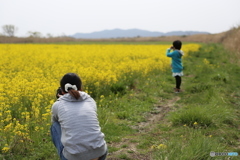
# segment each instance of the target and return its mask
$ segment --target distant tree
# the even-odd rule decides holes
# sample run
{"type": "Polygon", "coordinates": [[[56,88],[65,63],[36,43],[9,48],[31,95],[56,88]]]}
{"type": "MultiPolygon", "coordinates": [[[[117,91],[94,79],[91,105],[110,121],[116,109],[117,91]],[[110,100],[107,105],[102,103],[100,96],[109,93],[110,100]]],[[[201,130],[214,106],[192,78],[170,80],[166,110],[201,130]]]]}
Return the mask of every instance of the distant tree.
{"type": "Polygon", "coordinates": [[[48,33],[47,36],[47,38],[52,38],[54,36],[52,34],[48,33]]]}
{"type": "Polygon", "coordinates": [[[67,37],[65,33],[61,33],[63,34],[59,37],[67,37]]]}
{"type": "Polygon", "coordinates": [[[29,36],[29,37],[40,38],[42,34],[39,32],[34,31],[36,32],[34,32],[30,31],[28,32],[29,36]]]}
{"type": "Polygon", "coordinates": [[[17,31],[17,27],[16,27],[13,25],[4,25],[3,27],[2,25],[3,33],[3,34],[11,37],[15,37],[14,36],[17,31]]]}

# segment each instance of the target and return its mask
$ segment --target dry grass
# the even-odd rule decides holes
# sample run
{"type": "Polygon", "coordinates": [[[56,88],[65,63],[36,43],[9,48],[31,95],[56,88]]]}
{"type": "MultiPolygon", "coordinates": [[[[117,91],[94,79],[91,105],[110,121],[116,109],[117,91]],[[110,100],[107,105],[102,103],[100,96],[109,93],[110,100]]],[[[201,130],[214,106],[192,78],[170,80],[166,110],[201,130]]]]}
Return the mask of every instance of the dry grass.
{"type": "MultiPolygon", "coordinates": [[[[184,42],[189,42],[210,43],[221,43],[228,49],[236,55],[235,59],[240,59],[240,26],[236,27],[234,27],[228,31],[216,34],[202,34],[187,36],[182,36],[152,37],[143,37],[127,38],[123,38],[101,39],[77,39],[69,37],[62,37],[46,38],[42,38],[26,37],[28,38],[12,37],[0,36],[0,43],[49,43],[70,42],[121,42],[160,42],[158,41],[167,42],[171,42],[177,39],[181,40],[184,42]]],[[[238,60],[238,64],[240,61],[238,60]]]]}
{"type": "Polygon", "coordinates": [[[76,40],[76,39],[69,37],[64,37],[48,38],[42,38],[26,37],[27,38],[19,37],[12,37],[0,36],[0,43],[48,43],[65,42],[72,42],[76,40]]]}
{"type": "Polygon", "coordinates": [[[125,38],[121,38],[101,39],[77,39],[69,37],[62,37],[46,38],[42,38],[26,37],[28,38],[12,37],[0,36],[0,43],[45,43],[64,42],[156,42],[161,41],[170,42],[174,40],[179,39],[185,42],[191,42],[210,43],[221,43],[225,38],[228,33],[229,32],[222,32],[224,33],[214,34],[200,34],[188,36],[172,36],[152,37],[143,37],[125,38]]]}
{"type": "Polygon", "coordinates": [[[222,44],[234,54],[234,56],[232,58],[233,62],[235,62],[239,64],[240,64],[240,26],[233,28],[227,32],[226,33],[224,38],[222,42],[222,44]]]}

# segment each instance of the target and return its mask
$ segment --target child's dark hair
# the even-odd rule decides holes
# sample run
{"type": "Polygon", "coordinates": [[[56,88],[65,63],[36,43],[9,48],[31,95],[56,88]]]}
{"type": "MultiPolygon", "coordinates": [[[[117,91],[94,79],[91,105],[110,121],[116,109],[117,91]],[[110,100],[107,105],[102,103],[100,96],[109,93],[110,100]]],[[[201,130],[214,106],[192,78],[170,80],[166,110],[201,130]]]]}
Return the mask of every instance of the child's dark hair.
{"type": "Polygon", "coordinates": [[[65,74],[62,78],[60,82],[60,84],[62,91],[65,91],[63,92],[68,93],[76,99],[79,99],[80,98],[80,94],[78,90],[79,90],[83,89],[81,88],[82,86],[82,82],[80,78],[77,74],[73,73],[69,73],[65,74]],[[77,90],[74,89],[70,87],[68,87],[66,91],[65,86],[68,83],[72,85],[75,85],[77,88],[77,90]]]}
{"type": "Polygon", "coordinates": [[[173,42],[173,44],[174,48],[180,50],[182,45],[182,42],[179,40],[177,40],[173,42]]]}

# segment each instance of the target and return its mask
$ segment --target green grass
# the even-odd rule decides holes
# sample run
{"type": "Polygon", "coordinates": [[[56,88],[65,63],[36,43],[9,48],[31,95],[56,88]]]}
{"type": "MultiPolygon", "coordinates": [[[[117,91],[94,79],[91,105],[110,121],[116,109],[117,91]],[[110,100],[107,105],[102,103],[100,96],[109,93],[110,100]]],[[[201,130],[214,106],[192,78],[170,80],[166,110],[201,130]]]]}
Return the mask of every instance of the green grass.
{"type": "MultiPolygon", "coordinates": [[[[239,128],[240,122],[238,117],[240,116],[239,111],[240,85],[239,66],[229,62],[229,56],[227,51],[221,45],[213,44],[205,45],[197,52],[189,54],[189,57],[184,59],[184,63],[185,67],[182,87],[184,92],[177,94],[173,93],[172,89],[175,83],[170,72],[159,73],[156,71],[151,74],[145,79],[138,79],[138,83],[135,87],[135,89],[128,92],[114,103],[120,108],[114,111],[116,120],[124,122],[123,124],[129,126],[136,125],[141,121],[146,121],[147,116],[146,112],[153,112],[154,104],[168,105],[165,103],[176,97],[180,97],[180,100],[176,102],[164,119],[152,128],[147,131],[140,134],[139,130],[133,131],[139,135],[131,138],[138,142],[136,145],[140,153],[147,154],[151,153],[151,159],[157,160],[174,159],[212,159],[209,155],[211,151],[220,152],[236,152],[240,153],[239,144],[240,137],[239,132],[239,128]],[[152,150],[150,146],[163,144],[168,147],[152,150]]],[[[127,157],[127,155],[121,154],[120,157],[127,157]]],[[[220,159],[224,159],[228,157],[217,157],[220,159]]],[[[232,157],[233,160],[239,157],[232,157]]]]}
{"type": "Polygon", "coordinates": [[[184,71],[188,76],[183,78],[183,86],[185,91],[178,95],[182,98],[179,102],[180,108],[171,112],[167,118],[171,128],[162,134],[160,138],[164,138],[167,134],[171,133],[166,142],[168,149],[162,152],[158,150],[154,154],[154,159],[212,159],[209,155],[210,151],[221,152],[232,152],[234,151],[240,153],[239,144],[240,135],[239,134],[239,106],[231,102],[236,100],[236,96],[239,96],[239,85],[240,76],[232,71],[236,71],[240,67],[227,61],[229,56],[226,50],[225,50],[219,45],[213,44],[205,46],[196,53],[191,53],[189,58],[185,59],[185,64],[189,67],[184,71]],[[180,137],[185,137],[184,143],[180,137]],[[206,64],[206,58],[210,62],[206,64]],[[180,134],[184,136],[179,136],[180,134]]]}
{"type": "MultiPolygon", "coordinates": [[[[136,152],[127,148],[132,145],[136,146],[137,154],[147,156],[154,160],[179,160],[192,159],[197,160],[214,159],[209,156],[211,151],[220,152],[238,152],[240,155],[240,140],[239,129],[240,123],[239,119],[240,113],[240,104],[239,100],[240,96],[240,67],[229,62],[230,55],[221,45],[215,44],[203,45],[198,52],[189,53],[189,57],[184,58],[184,72],[185,76],[182,79],[182,88],[184,92],[177,94],[173,93],[173,90],[175,82],[170,69],[164,72],[156,71],[151,72],[145,77],[136,74],[132,79],[127,82],[120,82],[110,87],[110,92],[104,95],[105,97],[96,96],[96,100],[98,105],[98,116],[103,133],[104,131],[109,148],[110,158],[131,159],[136,152]],[[170,110],[160,121],[149,127],[139,128],[140,123],[145,122],[151,115],[162,114],[162,111],[157,111],[155,106],[169,106],[170,110]],[[119,152],[119,155],[110,155],[115,152],[125,148],[125,153],[119,152]],[[180,99],[173,103],[172,100],[178,98],[180,99]],[[123,138],[128,140],[123,143],[123,138]],[[155,148],[151,146],[161,146],[155,148]]],[[[16,153],[9,155],[0,155],[0,159],[12,160],[13,159],[33,160],[42,159],[53,160],[58,159],[55,148],[51,142],[49,134],[40,136],[38,146],[29,142],[29,146],[23,146],[21,149],[16,148],[16,153]],[[32,147],[35,149],[29,154],[24,154],[24,147],[32,147]],[[20,149],[22,153],[17,153],[20,149]]],[[[228,157],[215,157],[219,159],[225,159],[228,157]]],[[[232,159],[236,159],[240,157],[232,157],[232,159]]]]}

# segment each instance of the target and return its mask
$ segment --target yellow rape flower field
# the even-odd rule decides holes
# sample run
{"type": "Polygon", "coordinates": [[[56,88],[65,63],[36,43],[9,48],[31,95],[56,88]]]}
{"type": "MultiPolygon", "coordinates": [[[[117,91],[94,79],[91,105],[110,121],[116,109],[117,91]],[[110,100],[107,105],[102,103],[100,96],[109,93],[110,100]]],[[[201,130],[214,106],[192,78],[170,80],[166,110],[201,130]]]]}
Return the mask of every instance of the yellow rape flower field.
{"type": "MultiPolygon", "coordinates": [[[[55,100],[55,94],[56,90],[59,86],[59,80],[65,73],[72,72],[79,74],[83,81],[84,90],[90,94],[94,92],[95,96],[101,96],[96,92],[107,86],[117,83],[119,80],[126,81],[135,73],[139,73],[144,77],[150,72],[156,70],[162,71],[169,69],[170,59],[165,54],[166,50],[170,45],[99,45],[95,44],[83,45],[67,45],[45,44],[0,44],[0,110],[0,115],[1,119],[0,124],[0,153],[5,154],[14,153],[22,154],[27,151],[31,151],[32,148],[28,147],[28,144],[38,144],[43,142],[45,137],[50,137],[49,129],[50,127],[51,106],[55,100]]],[[[195,51],[199,49],[200,45],[196,44],[185,44],[182,48],[186,56],[189,51],[195,51]]]]}

